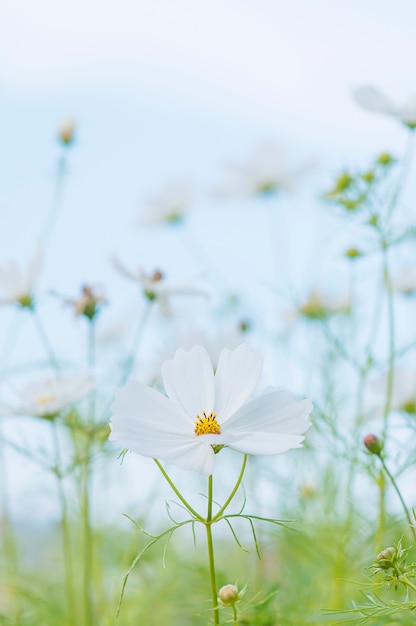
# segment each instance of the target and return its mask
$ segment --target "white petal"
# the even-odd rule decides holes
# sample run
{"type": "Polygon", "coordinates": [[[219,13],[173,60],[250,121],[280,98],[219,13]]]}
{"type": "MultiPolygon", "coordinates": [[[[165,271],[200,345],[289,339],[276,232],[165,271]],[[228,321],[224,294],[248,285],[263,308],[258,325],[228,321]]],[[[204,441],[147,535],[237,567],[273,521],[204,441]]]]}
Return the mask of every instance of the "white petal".
{"type": "Polygon", "coordinates": [[[247,403],[232,416],[223,427],[224,434],[230,432],[242,434],[247,433],[260,433],[300,435],[306,431],[310,424],[307,419],[313,407],[310,400],[295,401],[293,395],[286,391],[282,389],[262,395],[247,403]]]}
{"type": "Polygon", "coordinates": [[[203,411],[210,412],[214,409],[214,376],[212,364],[206,350],[201,346],[195,346],[188,352],[181,349],[175,353],[173,360],[165,361],[162,367],[162,375],[165,389],[170,399],[179,404],[192,420],[203,411]]]}
{"type": "Polygon", "coordinates": [[[297,448],[302,447],[303,436],[283,434],[272,434],[264,432],[262,433],[257,432],[253,433],[246,433],[245,437],[239,441],[230,445],[230,448],[247,454],[258,455],[272,455],[281,453],[293,448],[297,448]]]}
{"type": "Polygon", "coordinates": [[[112,406],[113,416],[112,420],[113,428],[117,429],[126,419],[137,427],[149,429],[153,432],[170,433],[180,433],[189,437],[194,436],[194,422],[174,403],[161,393],[134,380],[129,380],[124,388],[115,390],[116,399],[112,406]]]}
{"type": "Polygon", "coordinates": [[[368,85],[365,85],[354,88],[353,92],[353,96],[357,104],[371,111],[388,114],[396,114],[396,105],[375,87],[368,85]]]}
{"type": "Polygon", "coordinates": [[[218,421],[222,425],[244,404],[251,395],[259,380],[263,365],[263,357],[258,353],[250,351],[246,344],[243,344],[235,350],[224,349],[220,355],[218,365],[215,376],[215,410],[218,416],[218,421]]]}

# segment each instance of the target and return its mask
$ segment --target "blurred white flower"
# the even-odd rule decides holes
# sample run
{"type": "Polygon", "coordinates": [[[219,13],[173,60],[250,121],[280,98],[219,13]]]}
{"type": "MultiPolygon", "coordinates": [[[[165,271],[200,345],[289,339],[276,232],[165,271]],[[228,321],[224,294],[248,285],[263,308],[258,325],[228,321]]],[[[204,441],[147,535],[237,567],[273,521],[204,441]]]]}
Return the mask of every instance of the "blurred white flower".
{"type": "Polygon", "coordinates": [[[138,224],[143,226],[156,225],[164,223],[177,223],[182,221],[190,208],[192,197],[192,187],[187,184],[173,184],[165,187],[160,194],[149,200],[143,208],[138,224]]]}
{"type": "MultiPolygon", "coordinates": [[[[416,371],[399,368],[395,368],[393,372],[393,382],[390,405],[391,411],[401,411],[412,414],[416,414],[416,371]]],[[[371,397],[367,399],[365,407],[365,412],[369,417],[383,414],[388,388],[388,373],[384,373],[372,381],[369,386],[371,397]]]]}
{"type": "Polygon", "coordinates": [[[87,374],[77,375],[71,374],[67,374],[60,377],[48,378],[30,382],[25,385],[18,391],[13,394],[13,402],[4,404],[0,408],[0,414],[5,415],[14,415],[35,416],[50,419],[55,417],[64,409],[85,397],[91,392],[94,386],[92,378],[87,374]]]}
{"type": "Polygon", "coordinates": [[[207,351],[200,346],[194,346],[189,352],[179,349],[173,359],[165,362],[162,368],[163,381],[167,396],[136,381],[130,380],[125,387],[116,391],[116,399],[113,405],[110,439],[139,454],[171,462],[182,468],[195,470],[205,475],[213,474],[215,455],[225,446],[246,454],[261,455],[274,455],[302,445],[303,434],[309,427],[308,417],[312,409],[311,400],[296,401],[290,393],[282,389],[274,390],[252,399],[252,394],[260,378],[263,362],[261,355],[250,351],[245,344],[233,351],[223,349],[215,373],[207,351]]]}
{"type": "Polygon", "coordinates": [[[349,314],[351,311],[351,304],[349,299],[346,295],[342,297],[325,294],[315,289],[311,291],[309,296],[294,309],[286,313],[286,320],[290,322],[300,318],[305,318],[311,320],[325,320],[337,314],[349,314]]]}
{"type": "Polygon", "coordinates": [[[38,245],[32,258],[29,259],[26,271],[22,271],[15,262],[10,262],[6,265],[0,266],[0,295],[0,304],[16,304],[21,307],[32,308],[34,305],[34,286],[39,274],[42,263],[42,251],[40,245],[38,245]]]}
{"type": "Polygon", "coordinates": [[[172,284],[167,283],[163,273],[157,270],[150,274],[146,274],[140,266],[133,271],[126,268],[116,256],[113,260],[114,267],[123,275],[139,284],[143,291],[144,296],[150,301],[157,301],[160,307],[161,312],[165,315],[169,315],[170,312],[169,301],[171,297],[179,295],[192,295],[207,296],[205,292],[195,287],[195,283],[200,277],[200,275],[193,276],[181,282],[172,284]]]}
{"type": "Polygon", "coordinates": [[[377,113],[385,114],[394,117],[411,129],[416,128],[416,96],[412,96],[405,102],[400,104],[390,99],[375,87],[370,85],[362,85],[353,89],[353,96],[357,104],[370,111],[377,113]]]}
{"type": "Polygon", "coordinates": [[[411,296],[416,295],[416,268],[411,268],[393,277],[391,283],[393,290],[407,296],[411,296]]]}
{"type": "Polygon", "coordinates": [[[230,172],[228,180],[219,190],[219,194],[223,195],[248,197],[272,195],[280,191],[289,191],[293,189],[297,181],[312,167],[311,163],[298,167],[294,166],[289,159],[287,152],[282,147],[272,144],[268,144],[257,147],[246,166],[234,167],[230,172]]]}

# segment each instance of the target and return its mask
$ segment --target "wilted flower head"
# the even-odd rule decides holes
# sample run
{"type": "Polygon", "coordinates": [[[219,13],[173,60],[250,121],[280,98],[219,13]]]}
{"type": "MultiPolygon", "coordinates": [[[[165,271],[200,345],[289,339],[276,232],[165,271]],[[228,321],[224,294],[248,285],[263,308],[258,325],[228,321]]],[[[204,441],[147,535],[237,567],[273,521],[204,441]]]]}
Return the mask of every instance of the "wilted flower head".
{"type": "Polygon", "coordinates": [[[147,202],[142,211],[139,221],[139,225],[155,225],[165,223],[177,223],[182,221],[189,210],[192,198],[192,189],[190,185],[186,184],[173,184],[165,187],[161,193],[147,202]]]}
{"type": "Polygon", "coordinates": [[[102,306],[106,302],[102,291],[96,287],[88,285],[84,285],[81,289],[81,295],[77,298],[72,299],[60,296],[57,293],[53,292],[52,293],[60,298],[66,304],[72,306],[76,315],[85,317],[92,322],[101,310],[102,306]]]}
{"type": "Polygon", "coordinates": [[[130,270],[125,267],[118,258],[114,258],[113,263],[116,269],[123,275],[139,284],[147,300],[152,301],[157,301],[163,314],[168,315],[170,311],[169,302],[171,297],[179,295],[194,295],[207,296],[204,292],[194,286],[199,276],[192,277],[182,282],[174,284],[167,283],[164,275],[160,270],[156,270],[148,274],[143,271],[141,267],[136,268],[136,270],[130,270]]]}
{"type": "Polygon", "coordinates": [[[283,190],[287,191],[292,190],[299,178],[311,168],[310,164],[302,167],[296,167],[291,163],[285,150],[273,144],[267,144],[257,148],[246,166],[234,167],[230,174],[229,180],[221,190],[224,195],[232,195],[249,197],[256,196],[266,196],[283,190]]]}
{"type": "Polygon", "coordinates": [[[263,360],[260,354],[252,352],[244,344],[235,350],[223,349],[215,373],[207,351],[202,346],[194,346],[190,351],[178,350],[173,359],[165,362],[162,368],[162,374],[166,395],[131,379],[125,387],[116,391],[116,399],[112,407],[111,439],[139,454],[171,462],[185,469],[192,469],[206,475],[212,474],[216,455],[224,446],[252,455],[274,455],[302,445],[303,434],[309,427],[308,417],[312,409],[310,400],[296,401],[291,393],[278,388],[253,399],[252,394],[260,378],[263,360]]]}
{"type": "Polygon", "coordinates": [[[73,144],[75,137],[75,123],[72,118],[68,118],[64,120],[59,129],[58,136],[60,143],[67,147],[71,146],[73,144]]]}
{"type": "Polygon", "coordinates": [[[90,376],[86,374],[82,375],[67,374],[59,377],[47,378],[31,382],[25,385],[16,393],[14,393],[14,401],[7,406],[3,405],[0,411],[2,415],[20,415],[35,416],[47,419],[52,419],[58,415],[61,411],[85,397],[93,390],[93,382],[90,376]]]}
{"type": "Polygon", "coordinates": [[[0,304],[15,304],[21,307],[28,308],[33,308],[34,304],[34,286],[40,272],[42,261],[42,250],[38,245],[33,256],[28,262],[27,271],[22,271],[13,261],[0,267],[0,294],[4,295],[0,299],[0,304]]]}
{"type": "Polygon", "coordinates": [[[373,112],[389,115],[397,119],[411,129],[416,129],[416,96],[412,96],[405,102],[400,104],[390,99],[375,87],[368,85],[364,85],[355,88],[353,91],[353,96],[356,102],[364,108],[373,112]]]}

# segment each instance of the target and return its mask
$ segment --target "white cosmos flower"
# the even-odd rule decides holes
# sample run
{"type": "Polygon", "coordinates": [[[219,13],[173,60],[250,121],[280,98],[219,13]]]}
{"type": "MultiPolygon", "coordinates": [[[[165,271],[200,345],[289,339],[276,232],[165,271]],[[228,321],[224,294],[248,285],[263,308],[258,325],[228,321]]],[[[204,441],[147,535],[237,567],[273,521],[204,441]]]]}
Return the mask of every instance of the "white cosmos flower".
{"type": "Polygon", "coordinates": [[[272,144],[267,144],[258,147],[253,153],[251,158],[245,166],[235,167],[231,170],[228,181],[220,190],[220,195],[242,196],[246,197],[259,196],[267,196],[283,190],[288,191],[292,190],[300,177],[311,168],[311,163],[298,168],[290,161],[287,153],[282,147],[272,144]]]}
{"type": "Polygon", "coordinates": [[[21,270],[16,263],[10,261],[7,265],[0,266],[0,295],[0,303],[5,304],[9,304],[14,303],[24,307],[28,307],[33,306],[33,295],[34,285],[38,277],[42,263],[42,251],[40,245],[38,245],[32,258],[29,259],[26,271],[21,270]]]}
{"type": "Polygon", "coordinates": [[[206,475],[212,474],[215,460],[215,451],[225,446],[244,453],[256,455],[274,455],[302,445],[303,434],[309,427],[308,417],[312,409],[311,400],[296,401],[292,394],[282,389],[276,389],[255,398],[251,397],[261,375],[263,360],[260,354],[251,352],[245,344],[232,351],[227,349],[222,350],[215,374],[207,351],[202,346],[194,346],[190,351],[178,350],[173,359],[165,362],[162,368],[162,374],[166,395],[131,379],[124,388],[116,390],[116,399],[112,407],[111,439],[136,453],[171,462],[184,469],[192,469],[206,475]]]}
{"type": "Polygon", "coordinates": [[[356,102],[364,108],[373,112],[389,115],[396,118],[411,129],[416,128],[416,96],[412,96],[405,103],[397,103],[386,96],[375,87],[368,85],[364,85],[355,88],[353,91],[353,96],[356,102]]]}
{"type": "Polygon", "coordinates": [[[14,401],[8,405],[3,404],[0,408],[0,414],[5,415],[25,415],[49,418],[56,416],[59,412],[85,397],[91,392],[94,386],[92,378],[87,374],[77,375],[71,374],[67,374],[60,377],[52,378],[48,378],[30,382],[23,386],[15,395],[14,401]]]}
{"type": "Polygon", "coordinates": [[[195,295],[206,296],[207,294],[194,286],[200,275],[194,276],[177,283],[170,283],[166,281],[163,273],[157,270],[149,274],[145,273],[141,267],[138,267],[134,270],[127,269],[121,261],[117,258],[113,258],[113,262],[114,266],[121,274],[140,285],[146,298],[151,301],[158,301],[161,311],[165,315],[169,315],[170,312],[169,301],[172,296],[183,295],[195,295]]]}
{"type": "Polygon", "coordinates": [[[158,196],[151,199],[144,207],[138,223],[147,226],[165,223],[177,223],[183,220],[189,210],[192,198],[192,187],[188,184],[172,184],[165,187],[158,196]]]}

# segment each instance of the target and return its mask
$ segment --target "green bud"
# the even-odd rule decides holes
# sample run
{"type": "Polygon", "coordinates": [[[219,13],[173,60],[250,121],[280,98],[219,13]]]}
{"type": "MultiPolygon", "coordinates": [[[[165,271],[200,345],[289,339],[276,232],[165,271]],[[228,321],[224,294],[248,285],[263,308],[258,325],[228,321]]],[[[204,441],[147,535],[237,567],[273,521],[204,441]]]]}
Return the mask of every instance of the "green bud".
{"type": "Polygon", "coordinates": [[[369,219],[368,221],[368,225],[372,226],[376,226],[378,225],[379,217],[377,214],[373,214],[369,219]]]}
{"type": "Polygon", "coordinates": [[[20,296],[17,300],[17,304],[21,307],[23,308],[34,309],[34,300],[31,294],[27,294],[20,296]]]}
{"type": "Polygon", "coordinates": [[[397,549],[391,546],[386,548],[379,553],[376,558],[377,565],[381,568],[386,570],[394,566],[398,558],[397,549]]]}
{"type": "Polygon", "coordinates": [[[390,165],[394,160],[394,158],[388,153],[384,153],[380,154],[377,160],[377,162],[379,165],[386,166],[390,165]]]}
{"type": "Polygon", "coordinates": [[[359,249],[352,247],[345,251],[345,256],[350,259],[353,260],[355,259],[363,256],[363,254],[359,249]]]}
{"type": "Polygon", "coordinates": [[[340,193],[346,190],[350,187],[353,182],[353,178],[346,172],[342,174],[341,174],[336,181],[335,188],[334,190],[336,193],[340,193]]]}
{"type": "Polygon", "coordinates": [[[361,178],[366,182],[369,184],[371,184],[375,179],[375,173],[371,170],[361,175],[361,178]]]}

